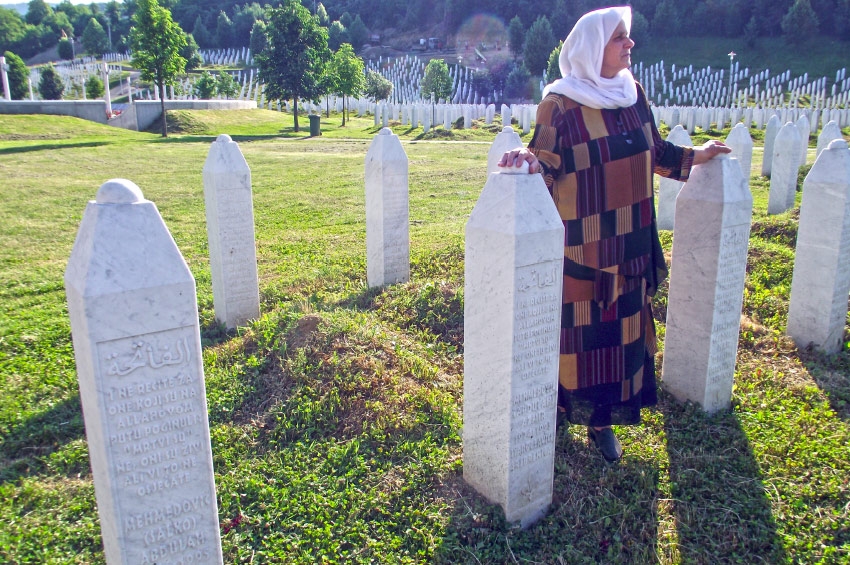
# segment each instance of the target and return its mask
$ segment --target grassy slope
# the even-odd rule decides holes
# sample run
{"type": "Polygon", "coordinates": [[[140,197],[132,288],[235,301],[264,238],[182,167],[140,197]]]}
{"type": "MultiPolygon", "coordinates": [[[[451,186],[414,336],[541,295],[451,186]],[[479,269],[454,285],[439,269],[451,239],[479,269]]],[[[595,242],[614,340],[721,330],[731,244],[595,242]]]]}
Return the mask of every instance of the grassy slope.
{"type": "MultiPolygon", "coordinates": [[[[754,178],[755,209],[733,409],[712,417],[663,395],[658,409],[645,412],[645,425],[621,430],[628,452],[621,466],[607,469],[576,427],[558,431],[554,503],[550,515],[526,532],[508,528],[496,510],[464,485],[461,476],[463,226],[480,190],[491,131],[464,132],[470,142],[422,143],[420,133],[397,126],[410,161],[412,282],[379,290],[366,289],[362,159],[377,128],[365,118],[342,130],[337,116],[323,122],[323,139],[306,139],[291,130],[291,117],[259,111],[247,114],[207,112],[179,113],[174,122],[191,122],[192,135],[162,139],[66,118],[0,116],[0,174],[7,179],[0,200],[0,300],[6,313],[0,323],[0,508],[7,520],[0,532],[0,559],[11,562],[95,563],[103,561],[61,277],[86,203],[107,177],[131,178],[158,207],[197,280],[218,497],[226,562],[665,563],[850,562],[850,464],[846,455],[850,431],[849,353],[827,358],[797,350],[781,335],[787,310],[796,226],[795,212],[767,218],[767,183],[754,178]],[[238,332],[225,333],[214,323],[204,221],[201,168],[214,135],[226,132],[238,140],[252,173],[263,316],[238,332]]],[[[663,288],[656,303],[662,336],[666,292],[663,288]]]]}

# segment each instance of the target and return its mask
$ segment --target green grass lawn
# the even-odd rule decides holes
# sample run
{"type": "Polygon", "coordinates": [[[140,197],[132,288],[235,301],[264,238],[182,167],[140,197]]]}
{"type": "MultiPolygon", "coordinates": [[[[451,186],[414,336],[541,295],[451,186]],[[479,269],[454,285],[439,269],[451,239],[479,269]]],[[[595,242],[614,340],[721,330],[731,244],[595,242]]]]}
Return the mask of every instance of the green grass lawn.
{"type": "MultiPolygon", "coordinates": [[[[409,158],[411,282],[371,291],[365,281],[364,157],[377,128],[370,117],[355,118],[343,129],[340,115],[323,118],[321,139],[293,130],[290,115],[258,110],[245,112],[174,112],[172,137],[123,131],[70,118],[47,116],[0,116],[0,391],[0,561],[12,563],[103,563],[103,556],[64,294],[63,274],[86,203],[109,177],[129,178],[155,203],[197,280],[207,393],[225,563],[850,563],[850,352],[830,357],[796,349],[783,334],[793,266],[798,209],[778,216],[766,216],[768,182],[755,176],[751,182],[755,203],[732,410],[711,416],[662,394],[658,408],[644,411],[644,425],[618,429],[627,451],[619,467],[606,467],[579,427],[560,428],[556,444],[555,499],[548,515],[527,531],[514,528],[462,481],[463,228],[484,183],[487,151],[498,126],[426,134],[394,123],[409,158]],[[201,172],[211,142],[223,132],[237,140],[252,173],[262,317],[246,327],[227,333],[214,321],[201,172]]],[[[656,299],[660,336],[664,336],[666,285],[656,299]]],[[[761,168],[758,147],[752,170],[761,168]]],[[[673,236],[661,233],[668,251],[673,236]]]]}

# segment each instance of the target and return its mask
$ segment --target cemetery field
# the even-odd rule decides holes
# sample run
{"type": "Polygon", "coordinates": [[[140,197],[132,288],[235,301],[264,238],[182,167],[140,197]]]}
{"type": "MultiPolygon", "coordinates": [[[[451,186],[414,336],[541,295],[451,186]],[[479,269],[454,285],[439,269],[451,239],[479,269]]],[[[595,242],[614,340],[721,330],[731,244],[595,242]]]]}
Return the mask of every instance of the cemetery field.
{"type": "MultiPolygon", "coordinates": [[[[753,177],[754,208],[732,410],[709,416],[662,393],[658,408],[644,411],[643,426],[616,429],[627,451],[620,465],[608,468],[578,426],[560,428],[556,438],[555,499],[547,516],[526,531],[515,528],[462,481],[463,275],[465,222],[485,182],[487,151],[495,133],[482,126],[449,140],[395,125],[409,159],[411,282],[374,290],[366,288],[364,157],[377,128],[369,115],[340,128],[341,116],[324,117],[322,138],[306,138],[310,126],[305,114],[300,134],[292,131],[291,116],[265,110],[246,113],[180,112],[169,139],[53,116],[0,116],[0,443],[0,561],[11,563],[103,563],[103,554],[62,278],[86,204],[109,177],[129,178],[158,207],[197,283],[213,459],[225,563],[706,563],[850,563],[850,350],[828,357],[797,349],[785,335],[800,198],[791,212],[767,217],[768,180],[753,177]],[[248,326],[227,333],[214,321],[201,172],[212,141],[222,132],[234,136],[251,170],[262,315],[248,326]]],[[[655,314],[663,342],[667,284],[656,295],[655,314]]],[[[761,170],[760,140],[757,135],[752,171],[761,170]]],[[[673,234],[662,231],[662,243],[669,254],[673,234]]]]}

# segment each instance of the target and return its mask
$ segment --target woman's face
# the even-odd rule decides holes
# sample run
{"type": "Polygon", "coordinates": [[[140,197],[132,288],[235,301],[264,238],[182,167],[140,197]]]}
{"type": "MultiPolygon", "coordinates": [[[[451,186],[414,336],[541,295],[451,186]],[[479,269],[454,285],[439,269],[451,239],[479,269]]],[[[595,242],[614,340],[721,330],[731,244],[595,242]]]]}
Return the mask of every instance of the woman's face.
{"type": "Polygon", "coordinates": [[[629,38],[625,23],[621,21],[606,45],[604,52],[602,66],[600,73],[602,77],[608,78],[612,78],[622,70],[629,68],[630,64],[630,50],[636,44],[629,38]]]}

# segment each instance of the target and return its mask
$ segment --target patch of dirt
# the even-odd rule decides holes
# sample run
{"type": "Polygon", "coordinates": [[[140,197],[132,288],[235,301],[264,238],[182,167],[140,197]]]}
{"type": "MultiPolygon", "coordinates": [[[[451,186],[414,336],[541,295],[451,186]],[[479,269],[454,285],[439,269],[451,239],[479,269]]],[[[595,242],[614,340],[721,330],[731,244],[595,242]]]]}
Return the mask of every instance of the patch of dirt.
{"type": "Polygon", "coordinates": [[[289,349],[295,349],[304,347],[309,343],[311,339],[317,332],[318,326],[321,321],[320,317],[316,315],[307,315],[298,320],[295,327],[287,337],[287,344],[289,349]]]}

